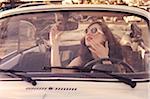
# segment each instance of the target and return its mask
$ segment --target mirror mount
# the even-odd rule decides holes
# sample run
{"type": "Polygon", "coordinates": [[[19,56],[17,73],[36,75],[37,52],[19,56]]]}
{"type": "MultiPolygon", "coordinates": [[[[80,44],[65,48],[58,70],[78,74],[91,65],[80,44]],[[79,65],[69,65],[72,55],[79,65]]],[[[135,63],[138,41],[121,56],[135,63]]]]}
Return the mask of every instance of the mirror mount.
{"type": "Polygon", "coordinates": [[[59,23],[58,26],[58,30],[61,31],[67,31],[74,30],[78,29],[78,23],[77,22],[67,21],[63,21],[59,23]]]}

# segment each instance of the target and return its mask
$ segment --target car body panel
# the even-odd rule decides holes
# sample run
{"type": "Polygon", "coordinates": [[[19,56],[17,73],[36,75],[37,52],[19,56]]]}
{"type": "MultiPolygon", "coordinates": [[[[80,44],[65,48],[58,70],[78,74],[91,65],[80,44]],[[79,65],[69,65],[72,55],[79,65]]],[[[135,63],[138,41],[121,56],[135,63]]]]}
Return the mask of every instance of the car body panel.
{"type": "Polygon", "coordinates": [[[139,99],[148,99],[149,95],[149,93],[144,93],[149,91],[149,84],[146,82],[142,82],[138,83],[136,88],[132,88],[120,82],[110,82],[104,81],[100,82],[80,81],[50,81],[53,80],[57,80],[62,78],[51,78],[49,79],[45,79],[49,81],[37,81],[38,85],[37,86],[33,86],[25,82],[21,81],[14,81],[13,83],[10,81],[2,81],[0,84],[2,92],[0,93],[0,97],[2,98],[9,99],[25,99],[29,98],[36,99],[45,99],[53,98],[58,99],[62,98],[73,99],[80,98],[87,99],[85,98],[92,99],[104,99],[102,98],[109,99],[114,99],[118,98],[125,99],[132,99],[130,98],[139,99]],[[9,95],[4,97],[3,94],[7,93],[8,89],[10,91],[9,95]]]}

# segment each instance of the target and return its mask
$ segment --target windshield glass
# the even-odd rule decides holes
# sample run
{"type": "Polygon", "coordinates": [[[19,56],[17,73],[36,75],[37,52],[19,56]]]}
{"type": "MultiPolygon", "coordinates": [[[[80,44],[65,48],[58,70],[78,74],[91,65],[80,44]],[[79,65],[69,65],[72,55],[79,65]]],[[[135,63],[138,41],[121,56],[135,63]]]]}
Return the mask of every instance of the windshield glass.
{"type": "Polygon", "coordinates": [[[144,18],[129,14],[113,12],[109,12],[85,11],[76,11],[72,12],[66,11],[68,12],[54,12],[36,13],[19,15],[6,18],[0,20],[0,56],[1,60],[0,64],[0,68],[10,69],[24,71],[49,71],[55,73],[66,73],[71,72],[69,70],[63,71],[56,70],[52,70],[51,67],[66,67],[78,66],[88,68],[100,69],[101,70],[110,71],[113,73],[125,74],[129,74],[148,73],[149,69],[149,60],[148,56],[150,55],[149,49],[150,45],[150,38],[149,29],[146,21],[144,18]],[[90,62],[94,60],[99,60],[95,62],[90,62]]]}

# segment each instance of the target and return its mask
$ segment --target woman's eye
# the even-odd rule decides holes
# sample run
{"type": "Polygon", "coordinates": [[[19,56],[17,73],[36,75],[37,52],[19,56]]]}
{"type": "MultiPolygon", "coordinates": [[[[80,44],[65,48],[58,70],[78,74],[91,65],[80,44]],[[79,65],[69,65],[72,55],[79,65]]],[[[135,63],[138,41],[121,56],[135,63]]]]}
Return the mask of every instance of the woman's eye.
{"type": "Polygon", "coordinates": [[[91,33],[96,33],[97,32],[97,28],[92,28],[91,31],[91,33]]]}

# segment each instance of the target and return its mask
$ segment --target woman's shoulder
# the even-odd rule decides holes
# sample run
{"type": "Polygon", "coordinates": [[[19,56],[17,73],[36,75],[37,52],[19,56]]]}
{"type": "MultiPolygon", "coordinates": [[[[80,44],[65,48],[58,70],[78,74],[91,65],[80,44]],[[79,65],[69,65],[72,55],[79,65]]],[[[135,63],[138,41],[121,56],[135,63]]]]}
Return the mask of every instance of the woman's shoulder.
{"type": "Polygon", "coordinates": [[[82,62],[81,57],[79,56],[75,58],[69,63],[68,67],[69,66],[81,66],[82,62]]]}

